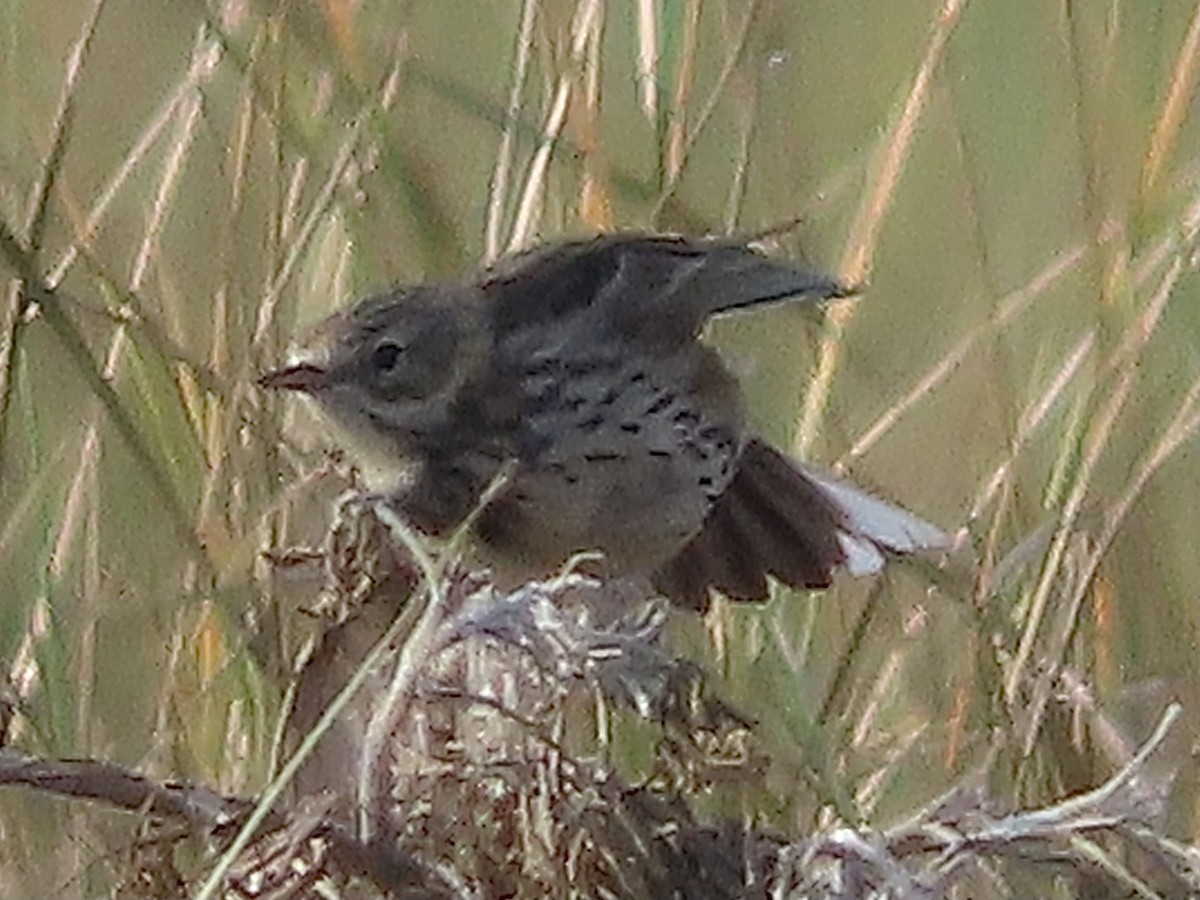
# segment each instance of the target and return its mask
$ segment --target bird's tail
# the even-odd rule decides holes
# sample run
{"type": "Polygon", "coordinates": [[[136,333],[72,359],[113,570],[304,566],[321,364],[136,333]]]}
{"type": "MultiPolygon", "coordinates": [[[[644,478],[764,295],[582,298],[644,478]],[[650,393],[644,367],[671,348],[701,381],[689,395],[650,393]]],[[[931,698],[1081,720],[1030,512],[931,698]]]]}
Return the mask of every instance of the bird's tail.
{"type": "Polygon", "coordinates": [[[880,572],[888,554],[907,554],[946,547],[948,540],[944,532],[916,516],[831,477],[793,462],[760,440],[751,440],[742,452],[736,477],[714,505],[700,533],[673,559],[656,573],[655,586],[677,604],[703,611],[708,606],[710,588],[734,600],[763,600],[768,595],[767,575],[796,588],[827,588],[839,567],[856,576],[880,572]]]}

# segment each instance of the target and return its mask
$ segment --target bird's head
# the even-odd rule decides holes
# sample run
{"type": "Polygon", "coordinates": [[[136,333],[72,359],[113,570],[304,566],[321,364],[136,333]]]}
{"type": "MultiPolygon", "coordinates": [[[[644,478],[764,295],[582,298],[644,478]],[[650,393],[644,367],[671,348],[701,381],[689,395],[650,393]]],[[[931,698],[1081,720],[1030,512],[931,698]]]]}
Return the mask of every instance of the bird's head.
{"type": "Polygon", "coordinates": [[[263,375],[257,383],[264,388],[297,391],[310,396],[335,423],[353,433],[375,441],[382,438],[400,451],[412,450],[442,420],[455,395],[484,353],[475,313],[477,297],[469,291],[455,292],[445,288],[413,287],[367,298],[348,310],[335,314],[314,328],[291,354],[291,364],[263,375]]]}

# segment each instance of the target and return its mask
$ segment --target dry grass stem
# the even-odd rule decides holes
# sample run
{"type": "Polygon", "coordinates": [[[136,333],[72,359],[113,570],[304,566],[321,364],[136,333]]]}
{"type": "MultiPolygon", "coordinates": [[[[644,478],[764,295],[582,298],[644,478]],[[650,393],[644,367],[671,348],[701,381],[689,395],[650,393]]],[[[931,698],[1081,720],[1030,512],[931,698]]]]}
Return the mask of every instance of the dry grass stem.
{"type": "Polygon", "coordinates": [[[213,43],[204,53],[194,56],[190,67],[174,90],[151,119],[100,192],[77,231],[77,237],[61,254],[46,277],[46,285],[52,289],[59,286],[84,249],[93,241],[111,206],[134,173],[175,118],[179,108],[191,98],[198,87],[212,75],[220,59],[220,49],[213,43]]]}
{"type": "Polygon", "coordinates": [[[1157,184],[1165,164],[1192,107],[1200,68],[1200,3],[1194,12],[1174,65],[1164,101],[1150,138],[1142,172],[1141,191],[1143,195],[1150,193],[1157,184]]]}
{"type": "Polygon", "coordinates": [[[547,112],[540,141],[527,169],[507,247],[509,252],[525,249],[533,242],[540,220],[552,156],[565,126],[572,92],[575,88],[584,55],[591,41],[591,32],[602,24],[601,6],[598,0],[579,0],[571,26],[568,70],[559,75],[547,112]]]}
{"type": "Polygon", "coordinates": [[[258,306],[250,345],[256,350],[263,349],[273,323],[282,293],[294,275],[312,238],[332,207],[335,193],[351,164],[362,135],[367,110],[363,110],[358,119],[350,125],[337,153],[333,158],[323,181],[302,223],[284,249],[283,258],[258,306]]]}
{"type": "Polygon", "coordinates": [[[864,455],[883,437],[913,408],[953,375],[972,351],[987,337],[1004,328],[1054,286],[1063,277],[1073,271],[1086,259],[1090,246],[1082,243],[1057,256],[1025,285],[1003,298],[997,305],[995,313],[984,323],[967,334],[956,344],[905,393],[876,419],[853,444],[837,465],[843,467],[864,455]]]}
{"type": "MultiPolygon", "coordinates": [[[[1182,272],[1182,260],[1177,258],[1142,313],[1126,330],[1114,360],[1119,367],[1115,384],[1106,401],[1098,407],[1086,430],[1074,479],[1059,515],[1059,522],[1031,600],[1031,605],[1017,650],[1005,683],[1005,698],[1011,705],[1014,701],[1032,655],[1035,640],[1078,516],[1091,485],[1091,478],[1098,460],[1107,447],[1117,419],[1124,408],[1136,380],[1136,362],[1160,319],[1182,272]]],[[[1040,716],[1034,716],[1022,743],[1028,753],[1040,722],[1040,716]]]]}
{"type": "Polygon", "coordinates": [[[1074,382],[1086,362],[1092,355],[1097,343],[1097,335],[1093,330],[1083,335],[1047,384],[1021,412],[1006,457],[984,481],[972,504],[966,519],[968,523],[976,521],[993,501],[1005,483],[1010,479],[1014,465],[1069,385],[1074,382]]]}
{"type": "MultiPolygon", "coordinates": [[[[933,80],[949,39],[966,4],[966,0],[945,0],[934,21],[930,38],[904,104],[881,147],[878,161],[849,232],[846,248],[838,273],[845,283],[855,285],[865,284],[870,278],[873,257],[883,223],[908,160],[919,121],[926,107],[933,80]]],[[[824,333],[819,346],[816,369],[805,393],[803,407],[795,429],[794,450],[801,459],[808,456],[822,419],[839,361],[842,337],[853,316],[853,304],[839,304],[830,308],[824,333]]]]}
{"type": "Polygon", "coordinates": [[[82,25],[80,33],[70,50],[63,68],[63,79],[57,106],[50,121],[51,135],[48,153],[31,188],[25,233],[27,246],[40,248],[43,243],[53,189],[61,168],[70,137],[70,128],[77,90],[100,17],[106,4],[106,0],[93,0],[89,14],[82,25]]]}
{"type": "Polygon", "coordinates": [[[692,149],[712,119],[718,104],[724,97],[728,85],[742,59],[761,0],[753,0],[746,12],[741,25],[732,41],[715,84],[689,130],[685,128],[686,118],[683,112],[691,89],[681,95],[678,81],[671,115],[681,120],[673,135],[669,132],[664,137],[663,155],[665,181],[649,217],[652,225],[658,222],[668,202],[676,193],[692,149]]]}
{"type": "Polygon", "coordinates": [[[653,0],[638,0],[637,13],[637,31],[638,43],[637,66],[637,81],[641,111],[647,120],[653,123],[657,120],[659,103],[658,96],[660,26],[658,4],[653,0]]]}
{"type": "Polygon", "coordinates": [[[510,173],[513,167],[518,120],[521,112],[533,42],[533,27],[540,4],[539,0],[523,0],[514,53],[511,84],[506,111],[506,118],[496,156],[489,192],[484,234],[484,264],[492,264],[502,252],[501,234],[505,205],[509,190],[510,173]]]}

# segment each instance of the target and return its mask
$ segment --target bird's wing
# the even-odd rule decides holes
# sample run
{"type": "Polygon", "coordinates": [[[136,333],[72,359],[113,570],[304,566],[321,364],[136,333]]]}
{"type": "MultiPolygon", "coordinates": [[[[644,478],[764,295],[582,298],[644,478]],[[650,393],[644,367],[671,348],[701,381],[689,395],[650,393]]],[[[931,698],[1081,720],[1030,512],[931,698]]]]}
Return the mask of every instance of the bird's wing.
{"type": "Polygon", "coordinates": [[[695,336],[709,316],[736,309],[783,300],[845,296],[853,292],[830,276],[783,261],[771,259],[743,244],[721,239],[621,234],[553,245],[508,258],[484,274],[480,286],[496,300],[496,322],[501,333],[583,312],[635,338],[662,341],[683,341],[695,336]]]}

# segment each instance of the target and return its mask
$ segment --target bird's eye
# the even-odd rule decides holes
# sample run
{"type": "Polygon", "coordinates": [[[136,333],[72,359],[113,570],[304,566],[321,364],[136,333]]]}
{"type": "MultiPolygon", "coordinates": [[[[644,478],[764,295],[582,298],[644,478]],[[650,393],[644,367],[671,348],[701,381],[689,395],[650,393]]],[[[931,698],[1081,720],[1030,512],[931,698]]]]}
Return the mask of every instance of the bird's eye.
{"type": "Polygon", "coordinates": [[[403,349],[398,345],[389,341],[384,341],[379,344],[372,353],[371,362],[376,371],[384,373],[392,371],[398,362],[403,349]]]}
{"type": "Polygon", "coordinates": [[[386,403],[420,401],[434,394],[453,376],[455,369],[453,356],[457,343],[457,330],[454,322],[441,317],[407,310],[395,311],[386,331],[372,335],[364,335],[347,369],[347,377],[352,387],[372,400],[386,403]]]}

